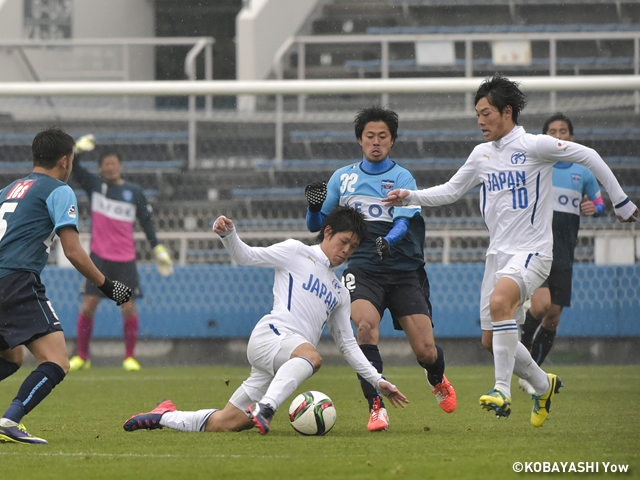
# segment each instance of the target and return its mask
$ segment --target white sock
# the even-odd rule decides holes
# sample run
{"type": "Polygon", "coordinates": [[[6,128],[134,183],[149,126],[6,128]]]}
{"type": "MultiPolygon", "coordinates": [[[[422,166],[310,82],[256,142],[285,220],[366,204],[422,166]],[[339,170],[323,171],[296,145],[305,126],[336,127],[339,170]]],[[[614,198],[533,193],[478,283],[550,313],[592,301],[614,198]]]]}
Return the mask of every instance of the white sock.
{"type": "Polygon", "coordinates": [[[0,418],[0,426],[5,427],[13,427],[19,425],[16,422],[4,417],[0,418]]]}
{"type": "Polygon", "coordinates": [[[311,377],[314,372],[314,368],[311,362],[307,359],[303,357],[294,357],[283,364],[278,370],[267,391],[259,403],[268,403],[277,411],[280,406],[298,387],[303,381],[311,377]]]}
{"type": "Polygon", "coordinates": [[[495,374],[495,388],[500,388],[510,399],[511,395],[510,390],[511,378],[513,374],[516,352],[518,341],[518,331],[515,319],[503,320],[505,321],[492,322],[493,332],[492,346],[493,350],[495,374]]]}
{"type": "Polygon", "coordinates": [[[185,432],[197,432],[204,431],[205,424],[210,415],[217,411],[217,409],[202,409],[204,410],[192,411],[177,411],[164,413],[159,423],[164,427],[185,432]]]}
{"type": "Polygon", "coordinates": [[[549,388],[549,383],[547,373],[541,369],[532,358],[529,351],[526,349],[522,343],[518,342],[515,359],[514,372],[517,376],[526,380],[532,385],[538,395],[544,394],[549,388]]]}

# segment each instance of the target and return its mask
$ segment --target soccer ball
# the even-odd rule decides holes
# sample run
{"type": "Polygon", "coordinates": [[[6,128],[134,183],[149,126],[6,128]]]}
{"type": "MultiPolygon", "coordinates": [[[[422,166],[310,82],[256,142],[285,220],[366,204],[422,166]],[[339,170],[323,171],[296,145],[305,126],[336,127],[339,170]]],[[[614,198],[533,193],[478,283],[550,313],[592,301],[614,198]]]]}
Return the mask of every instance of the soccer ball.
{"type": "Polygon", "coordinates": [[[316,391],[307,391],[294,398],[289,408],[289,416],[290,422],[294,430],[303,435],[312,436],[322,436],[329,432],[335,423],[336,417],[336,411],[333,402],[326,394],[316,391]]]}

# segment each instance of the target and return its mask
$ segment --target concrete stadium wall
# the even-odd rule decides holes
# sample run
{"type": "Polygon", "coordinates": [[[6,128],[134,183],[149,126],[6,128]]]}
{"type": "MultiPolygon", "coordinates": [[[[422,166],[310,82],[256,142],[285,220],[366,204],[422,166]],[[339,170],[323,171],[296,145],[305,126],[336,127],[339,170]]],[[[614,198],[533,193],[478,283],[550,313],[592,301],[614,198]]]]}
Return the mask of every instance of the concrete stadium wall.
{"type": "MultiPolygon", "coordinates": [[[[84,47],[69,53],[68,49],[24,49],[24,53],[40,80],[117,80],[109,70],[113,70],[113,65],[121,71],[127,73],[130,80],[154,80],[155,74],[154,47],[144,46],[130,47],[128,62],[120,68],[120,49],[115,49],[107,51],[106,47],[84,47]],[[66,71],[68,78],[57,78],[56,75],[66,71]],[[105,73],[104,77],[100,77],[100,72],[105,73]]],[[[155,25],[154,4],[152,0],[84,0],[73,2],[71,30],[71,39],[155,37],[155,25]]],[[[0,40],[28,40],[26,33],[23,0],[0,0],[0,40]]],[[[0,48],[0,81],[34,81],[34,77],[29,68],[15,49],[0,48]]]]}
{"type": "MultiPolygon", "coordinates": [[[[144,298],[138,301],[141,339],[238,339],[248,337],[255,323],[271,309],[273,272],[269,269],[223,265],[201,265],[177,266],[175,274],[168,278],[161,277],[153,265],[144,264],[139,267],[144,298]]],[[[640,264],[625,266],[598,266],[590,264],[575,264],[572,306],[564,311],[558,337],[585,338],[609,338],[640,337],[640,264]]],[[[478,307],[483,264],[460,264],[446,265],[436,264],[428,266],[434,312],[435,335],[441,339],[480,338],[478,307]]],[[[42,279],[47,289],[47,293],[62,323],[67,338],[75,338],[77,317],[80,305],[79,289],[82,281],[80,274],[73,269],[50,266],[43,271],[42,279]]],[[[103,301],[97,311],[94,336],[105,339],[122,337],[122,322],[119,310],[111,301],[103,301]]],[[[393,330],[388,313],[381,324],[381,337],[388,339],[404,338],[404,333],[393,330]]]]}

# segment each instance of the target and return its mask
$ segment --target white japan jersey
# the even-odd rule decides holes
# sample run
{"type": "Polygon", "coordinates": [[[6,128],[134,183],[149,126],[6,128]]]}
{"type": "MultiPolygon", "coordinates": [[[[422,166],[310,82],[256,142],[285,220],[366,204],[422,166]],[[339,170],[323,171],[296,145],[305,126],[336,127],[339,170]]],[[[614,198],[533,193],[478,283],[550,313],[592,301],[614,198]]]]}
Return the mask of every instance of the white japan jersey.
{"type": "Polygon", "coordinates": [[[315,347],[318,343],[325,325],[328,324],[335,342],[342,354],[354,370],[373,385],[377,386],[382,377],[364,356],[355,339],[350,320],[350,296],[339,280],[327,257],[318,245],[308,246],[299,241],[292,239],[266,247],[250,247],[240,240],[234,228],[231,233],[222,238],[222,242],[235,262],[241,265],[275,268],[273,292],[274,302],[272,312],[261,319],[257,324],[269,324],[274,328],[299,334],[315,347]]]}
{"type": "Polygon", "coordinates": [[[624,202],[627,197],[610,169],[595,150],[573,142],[559,140],[547,135],[535,135],[526,133],[522,127],[518,126],[499,141],[483,143],[475,147],[465,163],[447,183],[427,189],[411,192],[402,203],[435,206],[453,203],[474,186],[480,184],[480,210],[490,234],[490,243],[486,254],[527,252],[552,256],[553,241],[552,228],[553,205],[552,182],[552,167],[557,162],[568,162],[579,163],[590,169],[607,190],[614,206],[624,202]]]}

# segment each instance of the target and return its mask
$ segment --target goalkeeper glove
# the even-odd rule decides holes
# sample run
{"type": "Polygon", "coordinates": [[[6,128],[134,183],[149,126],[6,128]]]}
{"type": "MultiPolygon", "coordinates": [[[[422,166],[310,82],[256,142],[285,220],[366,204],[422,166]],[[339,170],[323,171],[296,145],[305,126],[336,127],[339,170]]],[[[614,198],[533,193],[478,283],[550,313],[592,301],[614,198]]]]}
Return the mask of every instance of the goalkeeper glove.
{"type": "Polygon", "coordinates": [[[380,257],[381,260],[383,260],[389,255],[390,251],[390,245],[388,241],[383,237],[381,236],[376,239],[376,248],[377,252],[380,257]]]}
{"type": "Polygon", "coordinates": [[[324,181],[318,181],[320,182],[315,182],[306,186],[305,191],[305,196],[308,202],[310,212],[317,213],[321,211],[323,203],[326,198],[327,194],[327,183],[324,181]]]}
{"type": "Polygon", "coordinates": [[[118,306],[128,302],[132,295],[132,289],[118,281],[112,281],[105,277],[105,281],[102,286],[97,287],[109,298],[115,301],[118,306]]]}
{"type": "Polygon", "coordinates": [[[160,274],[165,277],[172,275],[174,272],[173,266],[173,262],[166,248],[162,245],[157,245],[154,249],[157,267],[160,274]]]}
{"type": "Polygon", "coordinates": [[[74,152],[77,154],[84,152],[92,151],[95,147],[95,138],[93,134],[88,134],[79,138],[76,143],[74,147],[74,152]]]}

